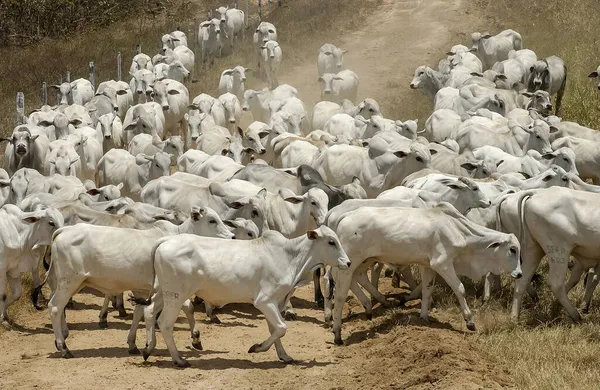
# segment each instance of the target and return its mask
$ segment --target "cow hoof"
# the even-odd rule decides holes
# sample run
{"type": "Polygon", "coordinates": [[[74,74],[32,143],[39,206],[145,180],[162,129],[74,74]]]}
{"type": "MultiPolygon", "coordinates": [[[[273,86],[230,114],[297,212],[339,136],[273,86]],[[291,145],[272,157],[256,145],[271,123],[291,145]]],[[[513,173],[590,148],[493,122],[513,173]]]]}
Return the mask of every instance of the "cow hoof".
{"type": "Polygon", "coordinates": [[[191,367],[191,364],[186,360],[182,359],[179,361],[174,361],[174,365],[179,368],[186,368],[191,367]]]}
{"type": "Polygon", "coordinates": [[[7,319],[4,319],[0,324],[2,327],[8,330],[12,329],[11,328],[11,326],[7,319]]]}
{"type": "Polygon", "coordinates": [[[128,316],[128,315],[127,311],[123,308],[120,308],[119,311],[119,313],[117,317],[119,318],[123,318],[128,316]]]}
{"type": "Polygon", "coordinates": [[[198,305],[203,303],[203,299],[199,298],[198,296],[194,296],[193,302],[194,304],[198,304],[198,305]]]}
{"type": "Polygon", "coordinates": [[[366,316],[367,320],[371,321],[373,317],[372,313],[366,313],[366,316]]]}
{"type": "Polygon", "coordinates": [[[220,324],[222,323],[218,317],[216,316],[214,316],[210,318],[210,322],[214,324],[220,324]]]}
{"type": "Polygon", "coordinates": [[[106,321],[101,321],[100,323],[99,321],[99,326],[101,329],[105,329],[108,328],[108,325],[106,321]]]}
{"type": "Polygon", "coordinates": [[[286,364],[292,364],[294,363],[294,359],[289,356],[285,355],[287,356],[279,357],[279,360],[286,364]]]}
{"type": "Polygon", "coordinates": [[[137,347],[135,346],[133,347],[128,349],[128,353],[131,355],[140,355],[141,353],[137,347]]]}
{"type": "Polygon", "coordinates": [[[468,322],[466,325],[468,330],[472,331],[476,331],[477,330],[475,324],[472,322],[468,322]]]}
{"type": "Polygon", "coordinates": [[[66,359],[69,359],[74,357],[70,350],[69,350],[65,348],[62,352],[62,357],[66,359]]]}
{"type": "Polygon", "coordinates": [[[150,355],[151,354],[147,351],[145,349],[142,353],[142,354],[144,361],[147,361],[150,355]]]}
{"type": "Polygon", "coordinates": [[[297,317],[296,313],[295,312],[287,311],[284,314],[285,321],[286,320],[291,321],[295,321],[297,317]]]}
{"type": "Polygon", "coordinates": [[[67,304],[64,306],[68,309],[73,309],[74,307],[74,302],[71,298],[71,300],[69,300],[67,304]]]}
{"type": "Polygon", "coordinates": [[[589,314],[589,308],[587,307],[583,307],[582,309],[581,307],[581,312],[585,314],[589,314]]]}
{"type": "Polygon", "coordinates": [[[316,300],[317,307],[322,309],[323,307],[324,309],[324,300],[320,299],[321,300],[316,300]]]}
{"type": "Polygon", "coordinates": [[[341,337],[341,333],[339,334],[334,333],[334,344],[339,345],[344,345],[343,341],[341,337]]]}
{"type": "Polygon", "coordinates": [[[260,344],[254,344],[253,347],[252,345],[248,351],[248,353],[257,353],[257,349],[260,348],[260,344]]]}
{"type": "Polygon", "coordinates": [[[192,347],[196,349],[197,350],[202,351],[203,349],[202,345],[200,341],[196,342],[192,342],[192,347]]]}

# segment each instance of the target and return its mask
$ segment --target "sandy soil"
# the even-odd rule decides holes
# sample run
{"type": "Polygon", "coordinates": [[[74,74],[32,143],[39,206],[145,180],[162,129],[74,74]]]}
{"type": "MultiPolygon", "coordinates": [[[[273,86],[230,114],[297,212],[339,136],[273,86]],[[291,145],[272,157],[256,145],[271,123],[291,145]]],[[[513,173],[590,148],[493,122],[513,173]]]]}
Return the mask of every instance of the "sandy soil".
{"type": "MultiPolygon", "coordinates": [[[[24,312],[11,332],[0,332],[0,387],[9,389],[52,388],[86,388],[145,389],[182,388],[352,388],[359,387],[428,389],[433,388],[495,388],[510,385],[509,377],[501,368],[491,364],[480,354],[468,334],[445,323],[424,324],[419,320],[416,308],[408,308],[391,315],[378,308],[374,323],[365,319],[360,306],[351,297],[345,311],[344,329],[347,345],[343,347],[332,345],[333,335],[322,325],[323,314],[312,302],[312,287],[300,289],[293,302],[298,314],[298,320],[288,322],[288,333],[282,340],[289,354],[297,360],[296,364],[287,366],[277,360],[274,349],[262,354],[247,354],[249,346],[265,339],[268,333],[264,318],[250,305],[230,305],[219,311],[221,325],[209,324],[199,307],[195,317],[204,324],[200,330],[205,351],[192,350],[186,323],[181,316],[175,335],[178,346],[193,367],[182,371],[174,367],[159,334],[157,353],[145,363],[141,356],[128,356],[126,336],[131,318],[119,319],[116,312],[109,312],[109,329],[100,330],[97,323],[102,298],[89,293],[77,294],[75,309],[66,313],[71,334],[67,343],[76,358],[64,361],[56,352],[48,313],[24,312]]],[[[395,97],[400,104],[414,98],[418,92],[407,89],[415,67],[422,63],[435,64],[448,47],[453,27],[460,18],[464,28],[465,14],[459,0],[437,1],[400,1],[386,0],[384,5],[365,22],[361,30],[346,35],[340,47],[351,49],[344,60],[361,78],[360,96],[384,100],[395,97]]],[[[304,64],[292,69],[279,80],[299,87],[303,99],[309,106],[318,100],[316,55],[304,64]]],[[[143,328],[138,331],[138,346],[143,347],[146,335],[143,328]]],[[[386,278],[382,291],[393,292],[386,278]]]]}

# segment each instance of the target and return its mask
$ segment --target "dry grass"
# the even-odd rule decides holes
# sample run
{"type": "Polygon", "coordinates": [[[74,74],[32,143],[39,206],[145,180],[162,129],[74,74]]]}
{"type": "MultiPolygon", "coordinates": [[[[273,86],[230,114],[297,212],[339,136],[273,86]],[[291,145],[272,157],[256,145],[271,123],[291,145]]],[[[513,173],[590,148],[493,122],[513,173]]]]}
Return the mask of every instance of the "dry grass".
{"type": "MultiPolygon", "coordinates": [[[[69,69],[72,80],[82,77],[88,78],[88,62],[95,61],[96,84],[102,81],[117,78],[116,55],[121,52],[123,60],[123,80],[129,80],[128,71],[137,44],[141,43],[143,52],[151,56],[157,53],[160,47],[160,36],[179,27],[188,34],[188,42],[192,42],[194,26],[206,18],[207,10],[228,3],[221,0],[203,0],[187,1],[173,0],[169,9],[157,14],[140,12],[135,18],[113,24],[108,28],[78,34],[67,39],[57,40],[46,40],[28,47],[0,47],[0,135],[10,134],[15,124],[15,96],[18,91],[25,92],[26,113],[40,106],[41,86],[43,81],[54,85],[69,69]]],[[[282,8],[272,5],[269,10],[263,0],[263,20],[273,22],[278,28],[279,40],[285,51],[282,71],[303,61],[308,57],[315,57],[319,47],[329,39],[333,39],[344,31],[357,27],[365,13],[373,11],[373,6],[381,4],[381,0],[341,0],[329,1],[296,0],[283,2],[282,8]]],[[[232,53],[216,60],[214,68],[203,69],[199,47],[196,53],[196,66],[193,72],[195,83],[190,86],[190,95],[195,96],[201,93],[216,94],[221,70],[240,64],[255,69],[255,54],[252,48],[252,35],[255,27],[258,23],[257,0],[250,0],[249,27],[246,31],[245,42],[232,53]]],[[[48,93],[48,104],[55,104],[54,94],[48,93]]],[[[250,77],[248,87],[257,85],[250,77]]]]}
{"type": "Polygon", "coordinates": [[[489,21],[487,25],[490,30],[510,28],[517,30],[523,35],[524,47],[534,50],[540,58],[555,55],[564,59],[567,65],[568,75],[562,115],[563,119],[576,122],[600,130],[600,96],[597,89],[597,80],[594,82],[586,77],[600,65],[600,20],[597,16],[600,12],[600,3],[596,0],[505,0],[501,1],[487,0],[477,0],[478,4],[482,7],[484,15],[488,16],[489,21]]]}

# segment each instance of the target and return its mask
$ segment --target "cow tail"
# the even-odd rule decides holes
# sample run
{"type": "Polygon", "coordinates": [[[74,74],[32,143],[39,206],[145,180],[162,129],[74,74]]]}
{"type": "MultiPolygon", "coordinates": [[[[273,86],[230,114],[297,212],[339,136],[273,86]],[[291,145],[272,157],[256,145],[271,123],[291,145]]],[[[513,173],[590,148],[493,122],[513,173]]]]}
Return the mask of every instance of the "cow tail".
{"type": "Polygon", "coordinates": [[[534,192],[532,191],[523,191],[519,196],[517,203],[518,210],[519,226],[519,241],[521,245],[521,257],[523,257],[523,251],[527,230],[525,216],[525,207],[527,199],[533,196],[534,192]]]}
{"type": "Polygon", "coordinates": [[[136,305],[149,306],[152,302],[152,298],[153,294],[157,291],[157,285],[155,263],[155,257],[156,251],[160,245],[170,237],[162,237],[157,240],[154,244],[152,248],[151,254],[152,270],[152,281],[153,285],[149,292],[148,297],[144,298],[136,297],[132,294],[129,295],[128,300],[132,303],[136,305]]]}

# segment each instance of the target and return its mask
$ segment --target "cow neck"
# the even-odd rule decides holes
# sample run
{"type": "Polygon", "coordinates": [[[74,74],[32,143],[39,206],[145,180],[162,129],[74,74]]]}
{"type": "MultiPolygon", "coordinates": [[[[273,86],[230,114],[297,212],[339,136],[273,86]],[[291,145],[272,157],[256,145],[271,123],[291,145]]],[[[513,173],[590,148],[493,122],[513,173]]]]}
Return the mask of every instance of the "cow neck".
{"type": "Polygon", "coordinates": [[[291,260],[288,269],[291,272],[292,286],[296,286],[304,279],[309,279],[312,275],[313,268],[315,268],[318,264],[314,259],[312,251],[312,244],[305,234],[293,239],[287,239],[287,243],[284,245],[284,249],[291,260]]]}

